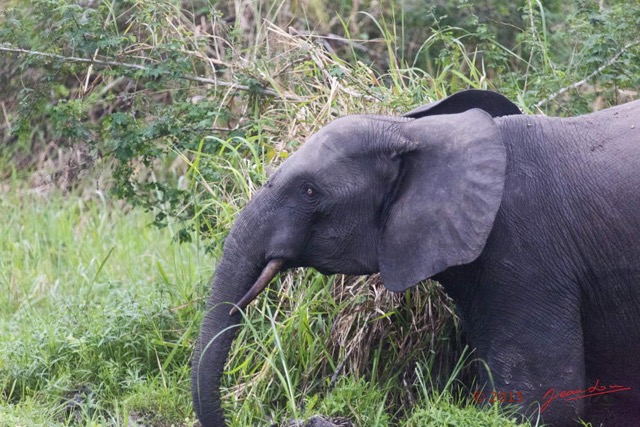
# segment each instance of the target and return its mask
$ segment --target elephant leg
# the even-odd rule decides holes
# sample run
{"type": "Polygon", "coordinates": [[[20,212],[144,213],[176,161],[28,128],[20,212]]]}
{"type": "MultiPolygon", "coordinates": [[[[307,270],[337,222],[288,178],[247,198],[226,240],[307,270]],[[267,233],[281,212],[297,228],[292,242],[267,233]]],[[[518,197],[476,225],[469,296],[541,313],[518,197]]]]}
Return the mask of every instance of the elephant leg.
{"type": "Polygon", "coordinates": [[[518,290],[503,288],[501,292],[490,292],[489,298],[484,299],[481,307],[477,306],[463,314],[463,318],[469,315],[470,337],[479,357],[488,369],[480,369],[479,381],[498,394],[517,397],[505,402],[518,404],[523,415],[536,415],[539,411],[545,424],[554,426],[575,425],[574,420],[584,416],[584,400],[568,400],[559,396],[586,387],[583,337],[579,305],[570,292],[556,293],[539,289],[534,294],[529,291],[536,288],[518,286],[518,290]]]}
{"type": "Polygon", "coordinates": [[[587,420],[595,426],[640,426],[640,329],[636,326],[640,324],[640,287],[626,288],[623,283],[632,283],[640,275],[634,271],[625,277],[625,281],[615,282],[615,272],[598,277],[599,292],[591,294],[586,300],[583,312],[584,325],[586,373],[588,386],[593,387],[594,395],[586,403],[587,420]],[[606,292],[607,299],[599,297],[606,292]]]}
{"type": "Polygon", "coordinates": [[[586,420],[595,426],[638,427],[640,420],[640,397],[635,389],[628,391],[623,391],[619,393],[602,395],[596,396],[590,399],[586,411],[587,413],[586,420]]]}

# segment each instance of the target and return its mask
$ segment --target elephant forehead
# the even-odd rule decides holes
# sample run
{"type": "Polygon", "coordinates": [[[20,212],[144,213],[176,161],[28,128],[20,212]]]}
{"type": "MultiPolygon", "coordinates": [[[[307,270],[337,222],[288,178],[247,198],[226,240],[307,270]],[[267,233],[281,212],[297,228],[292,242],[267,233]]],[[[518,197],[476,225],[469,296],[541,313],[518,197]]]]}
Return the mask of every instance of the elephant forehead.
{"type": "Polygon", "coordinates": [[[329,167],[338,163],[343,155],[339,152],[335,150],[333,144],[327,145],[313,138],[306,143],[296,152],[282,165],[281,169],[289,174],[310,173],[317,173],[322,171],[329,167]]]}
{"type": "Polygon", "coordinates": [[[335,174],[339,175],[350,172],[346,169],[357,167],[358,160],[366,161],[377,154],[384,145],[395,137],[399,132],[399,123],[383,116],[375,117],[360,115],[354,115],[337,119],[324,127],[314,135],[282,165],[281,169],[291,176],[302,173],[335,174]],[[349,166],[347,168],[337,166],[349,166]]]}
{"type": "Polygon", "coordinates": [[[332,122],[313,135],[301,149],[306,157],[320,159],[336,159],[343,157],[361,156],[371,151],[378,146],[383,139],[387,139],[398,132],[398,123],[386,120],[384,116],[376,117],[361,115],[353,115],[337,119],[332,122]]]}

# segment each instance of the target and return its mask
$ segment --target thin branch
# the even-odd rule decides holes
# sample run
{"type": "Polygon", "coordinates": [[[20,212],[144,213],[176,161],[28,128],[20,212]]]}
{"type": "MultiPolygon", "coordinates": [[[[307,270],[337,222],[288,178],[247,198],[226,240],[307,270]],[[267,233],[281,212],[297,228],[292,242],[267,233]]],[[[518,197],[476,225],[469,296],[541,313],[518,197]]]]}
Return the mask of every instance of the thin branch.
{"type": "MultiPolygon", "coordinates": [[[[346,45],[352,48],[357,49],[366,53],[372,53],[363,43],[359,43],[360,40],[350,39],[331,33],[323,34],[318,34],[310,31],[300,30],[293,27],[289,27],[288,30],[291,35],[300,36],[321,40],[324,47],[332,53],[335,53],[331,47],[327,44],[327,40],[338,42],[346,45]]],[[[379,40],[366,40],[366,42],[382,42],[379,40]]]]}
{"type": "Polygon", "coordinates": [[[543,105],[572,89],[576,89],[585,84],[597,75],[603,72],[607,68],[614,64],[626,51],[635,46],[640,44],[640,40],[637,40],[626,45],[604,64],[599,67],[585,78],[561,89],[548,97],[540,101],[533,106],[535,108],[539,108],[543,105]]]}
{"type": "MultiPolygon", "coordinates": [[[[79,63],[102,66],[110,66],[128,68],[148,72],[152,71],[150,68],[142,65],[115,61],[104,60],[75,57],[69,57],[51,53],[29,50],[25,49],[8,47],[6,46],[0,46],[0,51],[16,53],[49,58],[64,62],[79,63]]],[[[186,80],[217,86],[228,87],[234,89],[245,91],[256,91],[261,94],[277,97],[281,97],[281,94],[271,89],[266,89],[262,88],[254,89],[248,86],[234,83],[187,74],[183,74],[176,77],[186,80]]],[[[169,71],[159,73],[166,76],[170,75],[169,71]]]]}

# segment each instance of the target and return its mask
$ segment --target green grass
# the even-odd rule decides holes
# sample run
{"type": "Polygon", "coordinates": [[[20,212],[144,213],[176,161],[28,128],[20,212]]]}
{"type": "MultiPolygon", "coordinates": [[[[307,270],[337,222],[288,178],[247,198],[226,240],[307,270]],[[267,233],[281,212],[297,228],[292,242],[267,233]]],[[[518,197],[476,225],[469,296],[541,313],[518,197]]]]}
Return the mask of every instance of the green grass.
{"type": "MultiPolygon", "coordinates": [[[[0,295],[0,425],[67,426],[195,425],[189,390],[189,359],[202,314],[202,306],[213,262],[196,243],[178,245],[172,242],[172,230],[150,228],[151,215],[96,197],[45,195],[14,187],[0,198],[3,220],[0,224],[0,281],[3,291],[0,295]]],[[[270,425],[317,414],[348,418],[359,426],[405,426],[448,425],[444,419],[467,420],[478,416],[478,410],[445,392],[436,405],[430,396],[437,387],[417,381],[416,362],[444,368],[445,355],[425,357],[417,347],[408,355],[392,343],[406,341],[421,320],[414,312],[442,295],[431,285],[398,298],[361,279],[327,278],[311,270],[285,276],[247,311],[246,324],[235,343],[226,381],[225,404],[232,426],[270,425]],[[414,384],[410,391],[404,384],[407,380],[414,384]],[[418,404],[408,406],[411,395],[418,404]]],[[[496,411],[482,412],[489,425],[508,425],[496,411]]],[[[438,347],[444,352],[452,343],[441,336],[438,347]]],[[[436,312],[444,326],[456,318],[436,312]]]]}
{"type": "Polygon", "coordinates": [[[164,422],[180,423],[192,417],[188,394],[188,363],[199,305],[195,298],[204,292],[202,284],[210,274],[212,263],[196,245],[172,245],[170,231],[149,228],[150,215],[134,210],[130,212],[97,197],[86,200],[78,197],[42,196],[20,189],[3,194],[0,204],[3,220],[0,224],[0,281],[3,291],[0,297],[0,377],[3,403],[0,409],[0,419],[8,425],[41,425],[97,422],[105,424],[127,425],[127,418],[139,414],[149,420],[149,414],[159,414],[164,422]]]}

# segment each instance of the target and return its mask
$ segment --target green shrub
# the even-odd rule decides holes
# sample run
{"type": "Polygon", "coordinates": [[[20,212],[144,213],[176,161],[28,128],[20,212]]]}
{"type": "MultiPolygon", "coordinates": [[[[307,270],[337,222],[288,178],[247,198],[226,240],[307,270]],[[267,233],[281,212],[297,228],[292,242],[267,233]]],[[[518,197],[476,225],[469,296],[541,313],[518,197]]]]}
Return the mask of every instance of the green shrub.
{"type": "Polygon", "coordinates": [[[501,410],[496,406],[489,409],[482,409],[474,405],[454,403],[451,397],[439,400],[437,405],[427,403],[420,405],[412,411],[411,415],[406,421],[402,423],[402,427],[465,427],[469,426],[480,427],[516,427],[525,426],[525,424],[521,424],[514,416],[510,417],[503,415],[501,410]]]}
{"type": "Polygon", "coordinates": [[[325,396],[318,406],[317,410],[321,413],[329,416],[338,417],[344,417],[350,420],[356,425],[360,426],[383,427],[390,425],[391,418],[387,412],[386,403],[386,393],[376,385],[368,382],[361,378],[355,379],[344,376],[336,385],[334,389],[325,396]]]}
{"type": "Polygon", "coordinates": [[[394,113],[468,87],[496,88],[520,103],[527,110],[559,111],[568,116],[633,95],[639,84],[638,40],[633,38],[640,19],[640,5],[617,0],[600,7],[596,3],[524,2],[519,5],[501,0],[485,2],[463,1],[456,5],[428,7],[420,3],[387,1],[373,7],[371,2],[290,3],[283,0],[266,6],[259,2],[243,4],[244,14],[236,14],[234,2],[182,2],[175,0],[125,2],[107,1],[37,0],[30,2],[9,1],[0,28],[3,91],[5,156],[10,155],[18,162],[2,162],[5,176],[40,165],[34,151],[59,161],[50,179],[59,185],[78,186],[77,171],[87,167],[109,168],[114,172],[108,186],[119,196],[156,213],[156,225],[165,226],[167,218],[175,217],[184,222],[175,237],[182,241],[192,238],[194,232],[210,233],[217,225],[193,220],[217,216],[215,208],[208,201],[225,182],[227,155],[236,155],[221,142],[243,149],[238,153],[260,163],[277,164],[285,154],[334,116],[355,112],[394,113]],[[71,160],[60,147],[81,153],[80,161],[71,160]]]}

